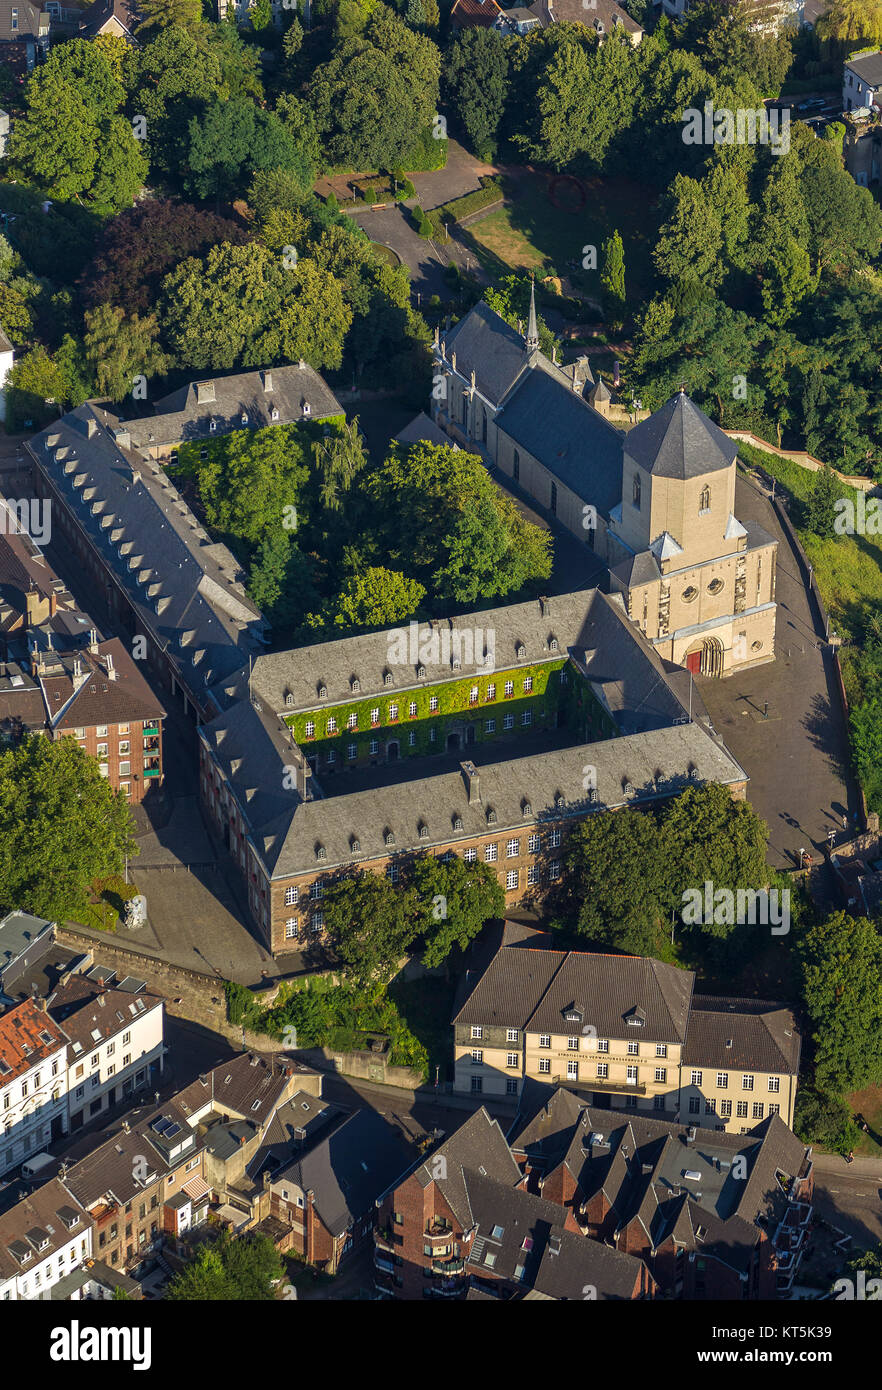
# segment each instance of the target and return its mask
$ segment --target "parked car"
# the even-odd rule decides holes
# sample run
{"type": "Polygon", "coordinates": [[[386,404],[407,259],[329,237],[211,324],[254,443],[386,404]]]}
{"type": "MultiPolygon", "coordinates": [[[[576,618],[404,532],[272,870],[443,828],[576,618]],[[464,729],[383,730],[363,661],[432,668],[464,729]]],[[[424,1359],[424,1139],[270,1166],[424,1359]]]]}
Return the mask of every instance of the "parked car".
{"type": "Polygon", "coordinates": [[[820,97],[811,97],[800,103],[797,107],[797,112],[816,110],[826,105],[826,98],[820,97]]]}
{"type": "Polygon", "coordinates": [[[47,1169],[58,1162],[49,1152],[42,1152],[35,1155],[23,1163],[21,1173],[24,1180],[29,1181],[48,1176],[47,1169]]]}

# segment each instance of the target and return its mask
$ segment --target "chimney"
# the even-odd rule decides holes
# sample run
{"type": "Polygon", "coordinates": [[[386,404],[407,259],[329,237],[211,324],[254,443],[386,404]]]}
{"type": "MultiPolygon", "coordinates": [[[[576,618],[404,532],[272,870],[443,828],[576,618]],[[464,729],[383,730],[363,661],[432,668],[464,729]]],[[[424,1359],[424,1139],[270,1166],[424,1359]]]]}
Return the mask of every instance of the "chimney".
{"type": "Polygon", "coordinates": [[[216,398],[215,389],[215,385],[213,381],[205,381],[195,383],[195,388],[197,404],[204,404],[214,402],[216,398]]]}
{"type": "Polygon", "coordinates": [[[49,614],[50,618],[56,615],[58,608],[57,596],[54,590],[51,590],[49,597],[49,614]]]}
{"type": "Polygon", "coordinates": [[[273,389],[272,371],[268,370],[263,372],[262,376],[263,384],[264,393],[271,393],[273,389]]]}
{"type": "Polygon", "coordinates": [[[470,806],[481,805],[479,777],[477,769],[472,761],[461,762],[461,766],[470,806]]]}
{"type": "Polygon", "coordinates": [[[86,432],[87,438],[92,439],[98,431],[98,425],[94,418],[89,417],[86,422],[86,432]]]}
{"type": "Polygon", "coordinates": [[[112,682],[118,679],[118,673],[114,666],[112,654],[108,653],[105,656],[105,664],[108,677],[112,682]]]}
{"type": "Polygon", "coordinates": [[[88,635],[88,644],[90,652],[97,655],[98,637],[97,629],[91,628],[88,635]]]}

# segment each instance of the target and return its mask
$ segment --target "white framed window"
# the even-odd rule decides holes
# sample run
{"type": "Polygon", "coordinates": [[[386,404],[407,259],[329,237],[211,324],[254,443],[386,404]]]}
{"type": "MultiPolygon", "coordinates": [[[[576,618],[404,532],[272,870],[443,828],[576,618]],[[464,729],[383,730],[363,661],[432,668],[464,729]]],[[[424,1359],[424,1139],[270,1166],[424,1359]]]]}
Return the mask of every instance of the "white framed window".
{"type": "Polygon", "coordinates": [[[351,742],[347,747],[347,756],[349,760],[355,760],[357,757],[357,744],[351,742]]]}
{"type": "Polygon", "coordinates": [[[498,858],[498,847],[496,843],[484,845],[484,858],[485,862],[495,862],[498,858]]]}
{"type": "Polygon", "coordinates": [[[378,725],[380,721],[380,712],[379,707],[373,707],[370,712],[370,719],[371,725],[378,725]]]}
{"type": "Polygon", "coordinates": [[[321,880],[316,880],[310,887],[310,900],[320,900],[323,896],[324,889],[321,880]]]}
{"type": "Polygon", "coordinates": [[[663,1043],[656,1043],[656,1057],[663,1058],[667,1058],[667,1045],[663,1043]]]}
{"type": "Polygon", "coordinates": [[[483,1049],[472,1049],[471,1056],[472,1065],[483,1065],[483,1049]]]}
{"type": "Polygon", "coordinates": [[[561,831],[558,827],[550,830],[549,835],[549,848],[558,848],[561,844],[561,831]]]}
{"type": "Polygon", "coordinates": [[[467,847],[463,852],[463,858],[466,863],[473,863],[477,861],[477,849],[474,847],[467,847]]]}
{"type": "Polygon", "coordinates": [[[285,935],[286,939],[292,939],[297,937],[298,933],[298,928],[297,919],[293,917],[286,920],[285,929],[285,935]]]}
{"type": "Polygon", "coordinates": [[[605,1062],[598,1062],[596,1070],[598,1080],[599,1079],[607,1079],[609,1074],[609,1064],[605,1062]]]}
{"type": "Polygon", "coordinates": [[[702,1083],[702,1078],[703,1074],[701,1070],[692,1069],[690,1079],[690,1085],[701,1087],[702,1083]]]}
{"type": "Polygon", "coordinates": [[[539,1046],[543,1048],[549,1048],[551,1045],[551,1036],[548,1034],[541,1034],[539,1038],[539,1046]]]}
{"type": "Polygon", "coordinates": [[[521,716],[521,725],[525,727],[532,725],[532,711],[524,711],[521,716]]]}
{"type": "Polygon", "coordinates": [[[390,721],[398,720],[399,707],[397,702],[392,702],[389,706],[389,717],[390,721]]]}
{"type": "Polygon", "coordinates": [[[369,743],[369,752],[372,757],[379,753],[379,741],[375,739],[371,739],[369,743]]]}
{"type": "Polygon", "coordinates": [[[330,749],[327,754],[327,762],[330,766],[336,762],[336,752],[334,749],[330,749]]]}
{"type": "Polygon", "coordinates": [[[556,860],[550,862],[548,872],[550,880],[555,881],[560,878],[561,870],[561,862],[556,860]]]}
{"type": "Polygon", "coordinates": [[[519,1030],[516,1028],[509,1028],[507,1031],[507,1041],[511,1043],[519,1041],[519,1030]]]}
{"type": "Polygon", "coordinates": [[[469,696],[469,704],[477,704],[479,699],[479,690],[477,685],[470,687],[469,696]]]}
{"type": "Polygon", "coordinates": [[[496,686],[494,682],[492,682],[487,685],[485,693],[485,700],[492,701],[496,699],[496,686]]]}
{"type": "Polygon", "coordinates": [[[627,1068],[627,1080],[629,1084],[636,1084],[638,1077],[638,1068],[634,1065],[629,1065],[627,1068]]]}
{"type": "Polygon", "coordinates": [[[439,708],[439,698],[432,694],[429,701],[429,708],[431,712],[437,712],[439,708]]]}
{"type": "Polygon", "coordinates": [[[579,1047],[579,1040],[578,1036],[570,1036],[567,1040],[567,1046],[569,1051],[578,1051],[579,1047]]]}
{"type": "Polygon", "coordinates": [[[718,1089],[727,1089],[729,1082],[728,1072],[717,1072],[716,1084],[718,1089]]]}
{"type": "Polygon", "coordinates": [[[518,857],[520,850],[520,841],[517,839],[511,839],[507,841],[506,852],[506,856],[509,858],[518,857]]]}
{"type": "Polygon", "coordinates": [[[399,865],[395,863],[390,863],[386,868],[386,876],[392,884],[396,884],[399,880],[399,865]]]}
{"type": "Polygon", "coordinates": [[[346,726],[348,730],[355,730],[358,726],[357,714],[352,711],[347,718],[346,726]]]}
{"type": "Polygon", "coordinates": [[[523,687],[524,693],[531,693],[533,688],[533,678],[529,676],[524,678],[523,687]]]}
{"type": "Polygon", "coordinates": [[[296,886],[287,886],[285,893],[285,905],[287,906],[296,905],[299,900],[299,888],[296,886]]]}
{"type": "Polygon", "coordinates": [[[528,842],[528,847],[529,853],[534,854],[540,852],[541,846],[541,835],[538,833],[531,833],[528,842]]]}
{"type": "Polygon", "coordinates": [[[409,717],[413,718],[417,716],[418,710],[417,703],[414,701],[410,701],[408,707],[409,717]]]}
{"type": "Polygon", "coordinates": [[[744,1074],[742,1078],[742,1089],[746,1091],[752,1091],[754,1087],[754,1076],[751,1074],[744,1074]]]}
{"type": "Polygon", "coordinates": [[[577,1080],[579,1075],[579,1065],[577,1060],[567,1060],[567,1078],[573,1080],[577,1080]]]}
{"type": "Polygon", "coordinates": [[[472,1039],[481,1040],[483,1037],[483,1027],[480,1025],[471,1025],[470,1035],[472,1039]]]}
{"type": "Polygon", "coordinates": [[[539,874],[536,866],[529,866],[527,869],[527,886],[535,886],[539,880],[539,874]]]}
{"type": "Polygon", "coordinates": [[[323,910],[317,910],[311,914],[311,927],[313,932],[317,932],[323,929],[324,925],[324,915],[323,910]]]}
{"type": "Polygon", "coordinates": [[[504,692],[505,696],[509,696],[513,695],[514,689],[514,685],[512,680],[507,680],[504,684],[504,692]]]}
{"type": "Polygon", "coordinates": [[[326,733],[329,735],[337,733],[337,718],[331,715],[327,720],[326,725],[326,733]]]}
{"type": "Polygon", "coordinates": [[[496,721],[494,717],[485,721],[485,732],[491,734],[496,732],[496,721]]]}
{"type": "Polygon", "coordinates": [[[666,1082],[667,1073],[666,1068],[660,1067],[656,1067],[654,1075],[656,1082],[662,1083],[666,1082]]]}
{"type": "Polygon", "coordinates": [[[506,891],[515,891],[518,887],[519,876],[517,870],[512,870],[507,872],[506,877],[506,891]]]}
{"type": "Polygon", "coordinates": [[[538,1069],[540,1074],[546,1074],[550,1073],[551,1061],[547,1059],[540,1059],[539,1062],[538,1069]]]}
{"type": "Polygon", "coordinates": [[[780,1077],[776,1076],[769,1076],[768,1081],[768,1088],[769,1092],[776,1093],[780,1092],[780,1077]]]}
{"type": "Polygon", "coordinates": [[[514,715],[509,713],[503,716],[503,730],[511,730],[514,726],[514,715]]]}
{"type": "Polygon", "coordinates": [[[315,733],[315,724],[314,720],[307,720],[305,723],[305,733],[306,737],[313,737],[315,733]]]}
{"type": "Polygon", "coordinates": [[[507,1055],[507,1067],[512,1068],[518,1067],[519,1063],[519,1054],[515,1052],[509,1052],[507,1055]]]}

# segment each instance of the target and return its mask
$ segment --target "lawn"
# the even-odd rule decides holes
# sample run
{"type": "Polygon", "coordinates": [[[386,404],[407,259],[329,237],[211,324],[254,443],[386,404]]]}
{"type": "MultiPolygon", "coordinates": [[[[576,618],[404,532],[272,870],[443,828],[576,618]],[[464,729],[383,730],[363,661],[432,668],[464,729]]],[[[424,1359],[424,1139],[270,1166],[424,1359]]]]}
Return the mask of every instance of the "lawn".
{"type": "Polygon", "coordinates": [[[569,275],[576,291],[595,297],[599,296],[600,246],[613,229],[619,230],[624,243],[627,293],[630,305],[636,308],[648,292],[652,277],[650,258],[658,217],[642,186],[624,177],[579,179],[540,172],[526,171],[503,181],[507,205],[460,232],[488,273],[496,280],[516,268],[539,269],[549,265],[560,275],[569,275]],[[582,270],[584,247],[593,246],[597,249],[598,271],[582,270]]]}
{"type": "Polygon", "coordinates": [[[869,1127],[869,1133],[861,1133],[860,1141],[855,1145],[855,1154],[877,1158],[882,1154],[882,1086],[872,1086],[845,1096],[853,1115],[861,1115],[869,1127]]]}
{"type": "Polygon", "coordinates": [[[98,881],[93,885],[89,900],[72,920],[87,928],[112,932],[117,929],[118,921],[124,910],[124,904],[137,895],[139,891],[136,885],[116,876],[98,881]]]}

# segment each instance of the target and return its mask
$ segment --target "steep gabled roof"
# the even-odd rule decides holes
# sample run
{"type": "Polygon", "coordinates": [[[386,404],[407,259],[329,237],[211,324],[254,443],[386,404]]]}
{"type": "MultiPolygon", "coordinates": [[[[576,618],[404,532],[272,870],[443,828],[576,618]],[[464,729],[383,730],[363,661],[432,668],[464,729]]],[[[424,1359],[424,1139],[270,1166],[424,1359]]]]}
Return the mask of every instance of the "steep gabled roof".
{"type": "Polygon", "coordinates": [[[680,480],[684,480],[731,467],[737,453],[737,443],[729,438],[681,391],[647,419],[634,426],[625,436],[624,447],[625,457],[656,476],[680,480]]]}

